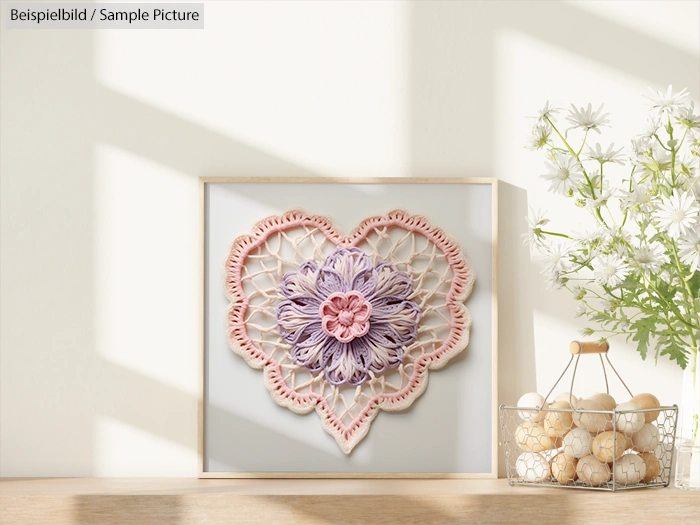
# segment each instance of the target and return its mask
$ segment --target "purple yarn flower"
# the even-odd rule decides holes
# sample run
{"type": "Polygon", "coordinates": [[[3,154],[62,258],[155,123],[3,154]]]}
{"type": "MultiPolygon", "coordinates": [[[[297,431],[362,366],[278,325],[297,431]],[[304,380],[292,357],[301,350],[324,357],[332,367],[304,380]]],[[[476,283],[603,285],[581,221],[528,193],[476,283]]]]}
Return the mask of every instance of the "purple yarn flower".
{"type": "Polygon", "coordinates": [[[406,349],[416,338],[421,311],[417,304],[408,299],[413,290],[413,283],[409,274],[397,270],[393,265],[381,261],[373,265],[369,256],[357,248],[337,248],[320,267],[312,260],[305,261],[296,272],[287,273],[280,282],[280,292],[286,298],[276,306],[278,330],[284,340],[292,346],[290,353],[294,363],[305,367],[312,373],[323,372],[327,381],[335,385],[360,385],[369,378],[370,371],[377,374],[401,364],[406,349]]]}

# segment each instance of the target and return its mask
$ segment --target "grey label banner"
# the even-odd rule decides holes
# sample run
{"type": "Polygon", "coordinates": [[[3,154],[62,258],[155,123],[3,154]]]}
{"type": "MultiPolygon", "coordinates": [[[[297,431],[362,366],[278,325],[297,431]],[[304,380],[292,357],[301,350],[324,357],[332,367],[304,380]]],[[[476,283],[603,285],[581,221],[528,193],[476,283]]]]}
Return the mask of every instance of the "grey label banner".
{"type": "Polygon", "coordinates": [[[35,3],[13,2],[5,4],[5,25],[7,29],[202,29],[204,25],[204,3],[35,3]]]}

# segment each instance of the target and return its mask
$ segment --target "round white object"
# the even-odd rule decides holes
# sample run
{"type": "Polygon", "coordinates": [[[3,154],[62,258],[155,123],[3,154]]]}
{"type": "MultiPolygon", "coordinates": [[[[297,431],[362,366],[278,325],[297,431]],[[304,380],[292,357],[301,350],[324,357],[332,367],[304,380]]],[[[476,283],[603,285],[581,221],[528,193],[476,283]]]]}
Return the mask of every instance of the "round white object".
{"type": "Polygon", "coordinates": [[[602,406],[606,411],[610,411],[614,410],[617,404],[614,398],[610,395],[606,393],[596,393],[587,398],[594,401],[602,406]]]}
{"type": "Polygon", "coordinates": [[[550,478],[550,467],[548,462],[540,453],[524,452],[516,459],[516,471],[518,476],[529,482],[537,482],[546,480],[550,478]]]}
{"type": "Polygon", "coordinates": [[[654,452],[659,444],[659,432],[657,427],[651,423],[645,423],[639,431],[633,434],[631,438],[634,450],[641,452],[654,452]]]}
{"type": "MultiPolygon", "coordinates": [[[[645,414],[641,413],[629,412],[630,413],[616,414],[616,430],[625,434],[630,435],[641,430],[645,423],[645,414]]],[[[640,406],[634,403],[629,402],[620,404],[616,407],[615,411],[641,410],[640,406]]]]}
{"type": "Polygon", "coordinates": [[[576,473],[579,480],[589,486],[598,487],[604,485],[610,480],[611,472],[607,463],[603,463],[597,457],[590,455],[578,460],[576,467],[576,473]]]}
{"type": "Polygon", "coordinates": [[[640,482],[646,475],[646,465],[642,457],[633,453],[623,455],[620,459],[616,461],[614,468],[614,478],[615,482],[624,485],[632,485],[640,482]]]}
{"type": "MultiPolygon", "coordinates": [[[[540,394],[533,392],[522,395],[517,404],[517,408],[542,408],[545,400],[540,394]]],[[[543,420],[545,416],[545,412],[532,410],[524,410],[518,412],[519,416],[526,421],[539,422],[543,420]]]]}
{"type": "Polygon", "coordinates": [[[563,392],[559,394],[554,398],[553,402],[563,401],[571,404],[571,406],[575,406],[578,402],[578,398],[572,394],[568,392],[563,392]]]}
{"type": "Polygon", "coordinates": [[[574,428],[564,436],[562,444],[563,446],[563,453],[576,458],[580,458],[591,454],[591,435],[586,429],[580,428],[574,428]]]}
{"type": "Polygon", "coordinates": [[[612,429],[613,425],[612,420],[612,414],[602,413],[606,410],[598,403],[589,399],[580,399],[575,407],[575,411],[572,414],[573,423],[580,428],[584,429],[594,435],[603,431],[612,429]]]}

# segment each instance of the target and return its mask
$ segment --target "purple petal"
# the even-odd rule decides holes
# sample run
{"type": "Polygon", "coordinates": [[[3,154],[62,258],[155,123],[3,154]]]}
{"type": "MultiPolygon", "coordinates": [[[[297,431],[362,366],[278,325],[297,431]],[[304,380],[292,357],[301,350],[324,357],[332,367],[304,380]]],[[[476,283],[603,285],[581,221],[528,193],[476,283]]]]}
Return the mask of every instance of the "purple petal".
{"type": "Polygon", "coordinates": [[[346,292],[350,289],[339,272],[331,268],[323,267],[319,272],[316,283],[317,288],[321,297],[326,298],[333,293],[338,292],[346,292]]]}
{"type": "Polygon", "coordinates": [[[357,275],[368,270],[373,269],[371,258],[359,248],[339,248],[329,255],[324,264],[324,268],[331,268],[339,273],[344,282],[349,285],[353,283],[357,275]]]}
{"type": "Polygon", "coordinates": [[[355,340],[350,343],[341,343],[334,338],[323,352],[323,359],[325,363],[325,376],[329,383],[336,385],[348,384],[356,386],[362,384],[369,376],[367,369],[367,365],[371,357],[369,345],[357,345],[355,340]]]}
{"type": "Polygon", "coordinates": [[[284,275],[280,283],[280,293],[287,298],[292,298],[302,296],[306,296],[319,297],[316,283],[319,267],[314,261],[310,260],[303,263],[296,272],[290,272],[284,275]]]}
{"type": "Polygon", "coordinates": [[[401,299],[406,299],[413,291],[413,280],[407,273],[399,271],[391,264],[384,262],[380,262],[376,267],[377,282],[374,297],[392,296],[401,299]]]}
{"type": "Polygon", "coordinates": [[[323,370],[325,363],[323,359],[323,351],[329,342],[329,338],[323,332],[315,331],[313,336],[307,339],[301,343],[293,346],[290,352],[290,354],[295,364],[306,367],[312,373],[317,373],[323,370]]]}
{"type": "Polygon", "coordinates": [[[285,341],[294,344],[305,329],[311,324],[317,322],[320,330],[320,321],[318,318],[318,307],[314,310],[312,306],[307,306],[301,307],[291,300],[286,300],[279,303],[276,308],[277,327],[278,331],[285,341]],[[315,311],[315,314],[309,313],[315,311]]]}
{"type": "Polygon", "coordinates": [[[352,290],[358,291],[366,298],[374,296],[377,284],[377,275],[375,269],[368,269],[360,272],[355,276],[352,282],[352,290]]]}
{"type": "Polygon", "coordinates": [[[372,306],[372,313],[370,319],[370,323],[379,322],[394,322],[397,320],[406,321],[415,324],[420,320],[421,312],[420,308],[412,301],[398,299],[390,296],[390,297],[375,298],[369,301],[372,306]]]}
{"type": "Polygon", "coordinates": [[[371,351],[372,362],[369,369],[377,374],[389,368],[395,368],[399,366],[403,359],[405,351],[405,346],[415,339],[415,334],[412,339],[405,336],[401,336],[394,328],[388,325],[379,325],[374,327],[364,338],[370,347],[371,351]]]}

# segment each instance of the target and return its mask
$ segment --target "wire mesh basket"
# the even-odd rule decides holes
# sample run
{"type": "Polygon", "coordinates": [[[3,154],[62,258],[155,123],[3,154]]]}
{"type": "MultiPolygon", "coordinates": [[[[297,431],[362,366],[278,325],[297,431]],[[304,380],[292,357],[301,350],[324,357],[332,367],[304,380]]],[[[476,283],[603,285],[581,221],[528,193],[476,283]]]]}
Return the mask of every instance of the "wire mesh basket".
{"type": "Polygon", "coordinates": [[[609,343],[575,342],[571,344],[571,360],[540,406],[529,407],[500,405],[500,424],[509,485],[527,485],[578,488],[613,491],[649,487],[666,487],[670,483],[678,409],[676,405],[640,409],[638,405],[616,404],[609,392],[606,362],[633,399],[631,392],[611,363],[608,355],[609,343]],[[597,394],[586,400],[577,400],[572,393],[579,360],[582,354],[598,354],[605,378],[606,394],[597,394]],[[548,399],[569,368],[575,361],[570,391],[548,403],[548,399]]]}

